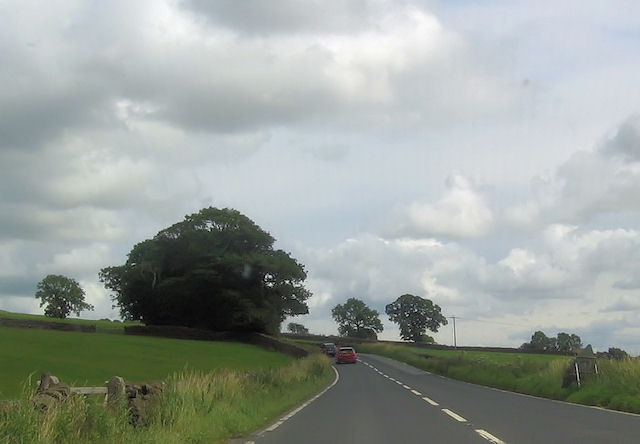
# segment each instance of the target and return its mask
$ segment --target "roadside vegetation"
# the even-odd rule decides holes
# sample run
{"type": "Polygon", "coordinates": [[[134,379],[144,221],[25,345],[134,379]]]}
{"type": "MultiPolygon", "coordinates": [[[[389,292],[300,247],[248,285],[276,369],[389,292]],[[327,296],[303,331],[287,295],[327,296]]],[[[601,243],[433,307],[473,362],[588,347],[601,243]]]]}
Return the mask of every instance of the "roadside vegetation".
{"type": "MultiPolygon", "coordinates": [[[[23,401],[13,408],[0,411],[0,443],[28,442],[33,443],[69,443],[84,442],[107,443],[185,443],[223,442],[230,438],[245,435],[262,426],[321,390],[335,377],[328,358],[315,354],[282,367],[247,370],[220,369],[213,371],[200,371],[186,370],[177,372],[168,378],[165,392],[151,410],[147,424],[135,428],[129,424],[126,409],[105,409],[97,401],[78,396],[74,396],[46,411],[35,410],[28,401],[23,401]]],[[[31,393],[27,389],[23,398],[28,398],[31,393]]]]}
{"type": "Polygon", "coordinates": [[[543,354],[513,353],[444,350],[426,349],[401,345],[383,344],[362,344],[357,347],[359,352],[375,354],[392,358],[429,372],[468,382],[531,395],[636,413],[640,413],[640,361],[636,359],[618,360],[598,359],[599,376],[588,380],[578,389],[575,385],[569,388],[562,388],[563,376],[573,358],[567,356],[543,354]]]}

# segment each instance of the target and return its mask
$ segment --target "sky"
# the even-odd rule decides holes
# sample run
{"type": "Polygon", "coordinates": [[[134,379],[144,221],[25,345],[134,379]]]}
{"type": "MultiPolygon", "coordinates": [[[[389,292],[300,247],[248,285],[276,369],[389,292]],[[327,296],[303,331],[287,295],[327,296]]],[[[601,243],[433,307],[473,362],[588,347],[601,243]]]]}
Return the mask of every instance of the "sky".
{"type": "MultiPolygon", "coordinates": [[[[599,351],[615,346],[640,355],[640,8],[638,1],[558,1],[279,0],[239,2],[232,0],[40,1],[0,2],[0,310],[42,314],[35,296],[37,282],[50,273],[78,279],[95,311],[81,313],[84,318],[118,318],[118,311],[96,276],[102,267],[123,264],[132,246],[207,206],[236,208],[278,239],[275,243],[306,266],[310,314],[294,318],[315,333],[337,333],[330,309],[354,296],[380,312],[385,329],[378,337],[398,340],[398,329],[384,314],[384,306],[406,292],[433,300],[447,317],[456,316],[457,345],[520,346],[538,329],[553,337],[559,332],[575,333],[599,351]]],[[[433,335],[438,343],[453,344],[452,322],[433,335]]]]}

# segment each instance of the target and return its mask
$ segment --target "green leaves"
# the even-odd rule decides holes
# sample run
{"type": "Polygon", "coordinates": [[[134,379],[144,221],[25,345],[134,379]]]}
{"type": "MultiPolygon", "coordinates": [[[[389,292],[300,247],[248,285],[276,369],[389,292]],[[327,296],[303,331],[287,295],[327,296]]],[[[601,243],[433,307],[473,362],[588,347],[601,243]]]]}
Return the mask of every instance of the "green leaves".
{"type": "Polygon", "coordinates": [[[343,304],[339,304],[332,309],[332,316],[338,324],[338,330],[341,335],[345,336],[372,339],[377,339],[377,333],[384,330],[377,311],[370,308],[361,300],[354,298],[350,298],[343,304]]]}
{"type": "Polygon", "coordinates": [[[304,267],[283,250],[273,250],[274,238],[237,210],[210,208],[188,216],[182,221],[160,231],[157,235],[134,246],[125,265],[101,269],[100,279],[113,293],[113,299],[126,319],[141,320],[150,324],[170,324],[219,330],[254,330],[275,333],[286,316],[308,313],[306,301],[312,294],[302,285],[307,276],[304,267]]]}
{"type": "Polygon", "coordinates": [[[415,342],[420,342],[426,339],[424,335],[427,329],[436,333],[441,325],[447,325],[447,319],[441,313],[441,308],[430,300],[409,294],[406,294],[401,296],[392,303],[385,306],[385,311],[391,321],[398,324],[400,328],[400,335],[403,340],[411,340],[415,342]]]}
{"type": "Polygon", "coordinates": [[[94,307],[84,301],[85,293],[76,280],[60,275],[48,275],[41,281],[37,285],[38,290],[35,295],[36,298],[41,300],[40,307],[46,305],[44,314],[49,317],[62,318],[66,318],[70,313],[74,312],[79,316],[80,312],[84,310],[93,310],[94,307]]]}

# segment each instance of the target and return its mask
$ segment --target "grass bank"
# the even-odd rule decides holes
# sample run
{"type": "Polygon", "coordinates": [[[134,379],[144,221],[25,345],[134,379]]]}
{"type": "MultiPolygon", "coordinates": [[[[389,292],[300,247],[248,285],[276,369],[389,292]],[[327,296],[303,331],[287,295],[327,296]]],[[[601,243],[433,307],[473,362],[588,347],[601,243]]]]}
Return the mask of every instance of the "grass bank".
{"type": "Polygon", "coordinates": [[[472,351],[432,350],[400,345],[382,344],[361,344],[357,351],[385,356],[410,364],[415,367],[437,374],[473,383],[531,395],[636,413],[640,413],[640,361],[636,359],[623,361],[598,360],[600,375],[585,382],[581,388],[574,387],[562,389],[563,375],[572,358],[564,356],[472,351]]]}
{"type": "Polygon", "coordinates": [[[195,371],[180,371],[168,378],[165,393],[157,402],[151,412],[147,426],[135,428],[128,423],[125,409],[110,410],[101,408],[92,401],[86,401],[83,397],[73,396],[56,408],[43,412],[35,410],[26,402],[22,402],[15,408],[0,413],[0,444],[20,442],[39,443],[71,443],[84,442],[107,443],[186,443],[223,442],[230,438],[244,435],[266,424],[278,416],[326,387],[334,376],[329,359],[317,354],[293,362],[283,367],[246,371],[222,369],[211,372],[195,371]]]}
{"type": "Polygon", "coordinates": [[[68,384],[82,386],[99,386],[116,374],[130,381],[144,381],[164,379],[174,372],[185,368],[197,371],[204,371],[223,367],[238,370],[280,367],[292,362],[293,358],[280,353],[269,351],[249,344],[184,340],[150,337],[93,333],[89,334],[48,330],[0,327],[0,399],[13,399],[19,397],[23,383],[30,374],[34,374],[36,379],[44,372],[52,373],[68,384]]]}

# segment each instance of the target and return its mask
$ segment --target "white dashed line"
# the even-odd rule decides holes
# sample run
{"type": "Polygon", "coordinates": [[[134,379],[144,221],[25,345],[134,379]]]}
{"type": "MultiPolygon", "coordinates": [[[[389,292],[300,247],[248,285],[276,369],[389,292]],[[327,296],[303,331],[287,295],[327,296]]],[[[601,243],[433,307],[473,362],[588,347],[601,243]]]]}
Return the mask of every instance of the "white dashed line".
{"type": "MultiPolygon", "coordinates": [[[[433,406],[440,406],[437,402],[425,396],[422,396],[422,393],[410,387],[398,380],[382,372],[375,367],[365,362],[361,361],[372,369],[377,373],[391,381],[395,382],[416,395],[421,396],[423,400],[433,406]]],[[[484,439],[494,444],[506,444],[506,443],[483,429],[475,429],[475,432],[484,439]]],[[[465,418],[448,409],[442,409],[442,412],[459,422],[468,422],[465,418]]],[[[276,428],[283,422],[288,419],[304,407],[303,405],[301,408],[293,412],[282,420],[270,427],[267,431],[270,431],[276,428]]]]}
{"type": "Polygon", "coordinates": [[[506,444],[505,442],[492,435],[484,430],[480,429],[476,429],[475,432],[488,441],[495,444],[506,444]]]}
{"type": "Polygon", "coordinates": [[[448,409],[442,409],[442,411],[454,419],[460,422],[466,422],[466,419],[452,411],[448,409]]]}
{"type": "Polygon", "coordinates": [[[433,400],[427,397],[423,397],[422,399],[433,406],[439,406],[439,404],[433,400]]]}

